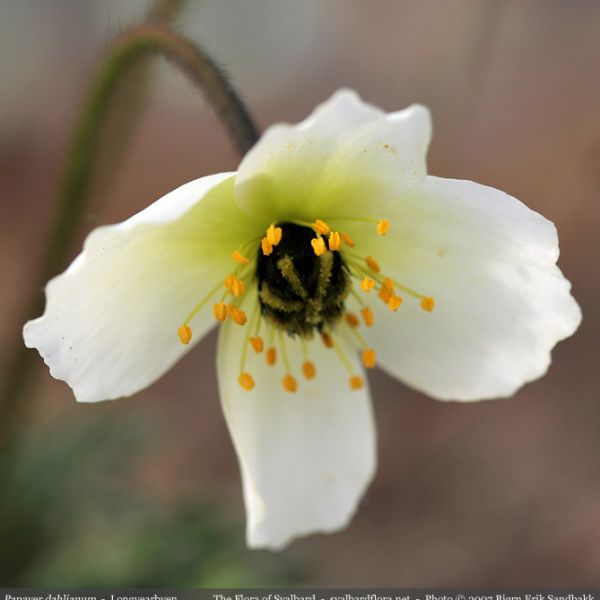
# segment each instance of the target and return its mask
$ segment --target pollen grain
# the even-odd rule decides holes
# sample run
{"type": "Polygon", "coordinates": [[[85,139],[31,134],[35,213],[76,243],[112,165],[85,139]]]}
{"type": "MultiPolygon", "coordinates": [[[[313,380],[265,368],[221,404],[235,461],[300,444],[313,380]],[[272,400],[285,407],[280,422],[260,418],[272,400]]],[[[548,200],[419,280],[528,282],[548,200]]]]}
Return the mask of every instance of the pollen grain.
{"type": "Polygon", "coordinates": [[[316,256],[320,256],[324,254],[327,250],[324,239],[322,237],[318,237],[311,240],[311,245],[316,256]]]}
{"type": "Polygon", "coordinates": [[[380,273],[380,267],[378,263],[370,256],[367,256],[365,259],[367,265],[370,269],[376,273],[380,273]]]}
{"type": "Polygon", "coordinates": [[[213,311],[215,319],[222,322],[226,320],[228,315],[228,311],[226,306],[223,302],[219,302],[214,305],[213,311]]]}
{"type": "Polygon", "coordinates": [[[178,332],[179,338],[182,344],[187,345],[189,344],[192,338],[192,333],[191,328],[187,325],[183,325],[179,327],[178,332]]]}
{"type": "Polygon", "coordinates": [[[377,231],[378,235],[382,236],[386,235],[390,225],[389,221],[382,219],[384,220],[379,220],[377,224],[377,231]]]}
{"type": "Polygon", "coordinates": [[[361,281],[360,286],[362,290],[366,292],[370,292],[373,288],[375,285],[375,281],[369,277],[365,276],[363,280],[361,281]]]}
{"type": "Polygon", "coordinates": [[[420,305],[422,309],[428,312],[432,312],[435,306],[435,302],[434,298],[430,297],[423,297],[420,302],[420,305]]]}
{"type": "Polygon", "coordinates": [[[351,389],[354,390],[358,390],[363,388],[364,386],[364,381],[362,377],[360,376],[351,376],[349,380],[349,384],[351,389]]]}
{"type": "Polygon", "coordinates": [[[296,378],[292,375],[287,373],[282,380],[283,387],[287,392],[294,393],[297,391],[298,384],[296,378]]]}
{"type": "Polygon", "coordinates": [[[307,359],[302,365],[302,369],[304,377],[308,380],[315,378],[316,374],[316,368],[313,362],[307,359]]]}
{"type": "Polygon", "coordinates": [[[376,355],[375,350],[371,349],[367,349],[363,351],[362,359],[363,365],[367,368],[374,368],[376,363],[376,355]]]}
{"type": "Polygon", "coordinates": [[[255,384],[254,380],[250,374],[246,372],[241,372],[238,378],[238,382],[242,388],[246,390],[246,391],[250,391],[254,388],[255,384]]]}
{"type": "Polygon", "coordinates": [[[264,345],[263,339],[259,336],[255,337],[251,337],[249,338],[249,342],[252,347],[256,353],[260,353],[263,351],[264,345]]]}
{"type": "Polygon", "coordinates": [[[322,235],[326,235],[331,231],[329,226],[327,223],[320,219],[316,219],[314,223],[313,222],[312,227],[318,234],[322,235]]]}
{"type": "Polygon", "coordinates": [[[249,264],[250,260],[244,256],[238,251],[237,250],[231,255],[234,260],[240,264],[245,266],[249,264]]]}
{"type": "Polygon", "coordinates": [[[367,327],[372,327],[374,323],[374,316],[371,308],[367,306],[363,308],[362,308],[361,312],[363,319],[364,322],[367,327]]]}

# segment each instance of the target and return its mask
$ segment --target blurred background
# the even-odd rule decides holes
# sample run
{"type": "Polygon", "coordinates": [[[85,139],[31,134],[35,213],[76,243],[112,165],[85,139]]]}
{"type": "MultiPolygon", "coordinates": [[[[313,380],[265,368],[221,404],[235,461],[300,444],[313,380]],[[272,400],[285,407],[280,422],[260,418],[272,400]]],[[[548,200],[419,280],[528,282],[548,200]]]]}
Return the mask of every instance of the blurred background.
{"type": "MultiPolygon", "coordinates": [[[[600,3],[589,0],[461,0],[443,1],[369,0],[189,0],[172,13],[175,28],[203,45],[229,73],[262,128],[279,121],[297,122],[341,85],[354,88],[367,100],[390,111],[420,101],[432,109],[435,128],[428,169],[436,175],[474,180],[509,192],[556,223],[561,241],[561,265],[585,314],[579,332],[556,347],[550,372],[510,399],[465,405],[433,401],[378,372],[370,374],[378,429],[379,470],[351,526],[339,534],[301,539],[279,554],[245,549],[244,516],[238,466],[219,406],[214,365],[215,335],[211,335],[157,384],[129,399],[94,405],[77,405],[67,385],[52,378],[36,354],[11,441],[2,444],[2,480],[0,484],[0,585],[157,585],[202,586],[299,584],[317,586],[469,586],[600,585],[600,392],[599,377],[600,280],[598,267],[600,220],[600,3]]],[[[2,378],[11,377],[11,361],[21,344],[20,330],[36,287],[70,141],[88,85],[114,34],[144,19],[154,4],[144,0],[0,0],[0,366],[2,378]]],[[[195,89],[171,67],[159,62],[144,75],[145,100],[121,154],[117,131],[112,164],[98,175],[93,198],[68,258],[74,259],[86,234],[96,225],[121,221],[181,183],[206,174],[235,169],[239,159],[219,122],[195,89]]]]}

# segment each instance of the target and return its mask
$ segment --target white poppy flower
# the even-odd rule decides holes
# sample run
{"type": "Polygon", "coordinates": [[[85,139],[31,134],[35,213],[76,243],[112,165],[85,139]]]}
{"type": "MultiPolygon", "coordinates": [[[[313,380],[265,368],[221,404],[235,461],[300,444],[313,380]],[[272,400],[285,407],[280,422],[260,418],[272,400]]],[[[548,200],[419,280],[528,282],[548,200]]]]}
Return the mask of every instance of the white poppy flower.
{"type": "Polygon", "coordinates": [[[420,105],[389,114],[362,102],[355,93],[343,89],[299,125],[277,125],[269,129],[241,163],[238,171],[205,177],[178,188],[123,223],[95,229],[86,240],[83,251],[67,270],[48,284],[46,313],[24,327],[25,344],[38,349],[54,377],[67,381],[81,403],[132,395],[155,381],[219,321],[217,368],[223,409],[240,463],[248,519],[247,536],[250,547],[281,548],[297,535],[338,530],[347,524],[375,471],[375,433],[364,369],[377,363],[390,374],[437,399],[468,401],[509,395],[547,370],[552,346],[575,331],[582,316],[557,265],[558,241],[553,224],[514,198],[489,186],[426,175],[426,154],[431,132],[429,111],[420,105]]]}

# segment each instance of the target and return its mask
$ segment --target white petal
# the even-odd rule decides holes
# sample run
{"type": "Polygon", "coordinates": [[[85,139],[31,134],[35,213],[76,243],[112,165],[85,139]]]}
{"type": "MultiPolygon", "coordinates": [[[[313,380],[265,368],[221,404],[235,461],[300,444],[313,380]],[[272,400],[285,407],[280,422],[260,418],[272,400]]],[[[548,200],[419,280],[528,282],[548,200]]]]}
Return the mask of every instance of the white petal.
{"type": "MultiPolygon", "coordinates": [[[[303,359],[299,341],[286,341],[291,364],[300,385],[295,394],[283,391],[281,381],[284,374],[280,352],[278,365],[269,367],[264,360],[264,354],[256,355],[250,349],[245,370],[251,373],[257,385],[251,392],[244,391],[237,382],[245,332],[243,328],[230,324],[220,330],[217,368],[223,409],[240,463],[247,517],[247,539],[249,547],[278,549],[289,543],[293,538],[315,532],[330,532],[343,528],[350,520],[375,471],[375,433],[368,390],[351,391],[348,387],[348,375],[333,350],[326,350],[320,342],[311,342],[309,353],[318,370],[317,378],[308,382],[298,375],[303,359]]],[[[351,359],[358,373],[363,371],[353,355],[351,359]]]]}
{"type": "Polygon", "coordinates": [[[394,196],[421,181],[426,173],[425,156],[431,134],[430,116],[426,108],[416,105],[405,110],[388,114],[363,102],[353,91],[341,90],[325,103],[317,108],[309,118],[297,125],[277,125],[269,128],[257,144],[242,161],[236,179],[236,193],[242,209],[254,214],[259,213],[271,220],[327,218],[331,215],[345,214],[354,205],[358,206],[373,195],[394,196]]]}
{"type": "Polygon", "coordinates": [[[397,313],[392,313],[375,297],[372,304],[376,312],[376,325],[372,333],[380,364],[399,379],[439,399],[472,400],[512,395],[522,385],[543,375],[549,367],[551,350],[558,341],[573,334],[581,320],[580,308],[570,294],[570,285],[555,264],[558,257],[558,241],[554,225],[514,198],[498,190],[471,182],[428,177],[422,185],[396,202],[370,209],[386,213],[392,222],[389,234],[371,244],[370,250],[380,262],[384,272],[423,294],[435,297],[436,307],[431,314],[420,309],[419,301],[407,296],[397,313]]]}
{"type": "MultiPolygon", "coordinates": [[[[173,191],[130,219],[120,224],[98,228],[87,237],[83,251],[66,272],[53,279],[46,288],[47,303],[44,315],[26,324],[24,334],[26,346],[38,348],[54,377],[67,381],[79,401],[90,402],[130,395],[147,386],[161,375],[189,349],[178,340],[177,330],[192,309],[210,289],[222,281],[234,264],[229,255],[239,244],[255,235],[247,218],[240,213],[233,197],[233,174],[221,174],[193,181],[173,191]]],[[[195,342],[214,324],[211,306],[196,316],[191,325],[195,342]]]]}

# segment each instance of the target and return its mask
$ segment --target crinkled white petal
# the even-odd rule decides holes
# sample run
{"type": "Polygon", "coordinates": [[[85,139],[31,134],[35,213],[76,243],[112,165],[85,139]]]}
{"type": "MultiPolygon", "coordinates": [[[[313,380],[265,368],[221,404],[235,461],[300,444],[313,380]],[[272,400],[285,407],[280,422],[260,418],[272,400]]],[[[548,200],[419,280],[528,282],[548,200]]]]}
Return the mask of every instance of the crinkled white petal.
{"type": "MultiPolygon", "coordinates": [[[[83,251],[65,272],[50,281],[46,289],[47,302],[44,315],[26,324],[24,330],[25,345],[37,348],[55,377],[67,381],[79,401],[90,402],[130,395],[147,386],[158,378],[189,349],[178,340],[178,328],[193,308],[235,265],[229,255],[241,242],[256,235],[252,222],[239,211],[233,195],[233,175],[225,173],[196,180],[176,189],[125,222],[96,229],[86,239],[83,251]]],[[[193,342],[198,341],[213,324],[211,306],[192,320],[193,342]]]]}
{"type": "Polygon", "coordinates": [[[366,333],[377,351],[379,364],[390,373],[414,387],[440,399],[473,400],[511,395],[522,385],[543,375],[549,366],[551,350],[558,341],[573,334],[581,320],[580,309],[570,293],[570,285],[555,264],[558,257],[558,241],[554,225],[516,199],[496,189],[467,181],[427,177],[421,185],[395,202],[383,203],[371,198],[368,211],[391,220],[390,232],[383,238],[364,233],[362,251],[372,254],[380,263],[385,274],[436,300],[435,310],[431,313],[421,310],[418,301],[401,292],[405,303],[393,314],[373,293],[371,305],[375,311],[376,325],[366,333]]]}
{"type": "Polygon", "coordinates": [[[422,180],[426,173],[425,157],[431,134],[430,112],[422,106],[414,105],[402,111],[387,114],[363,101],[351,90],[341,90],[320,106],[304,121],[296,125],[276,125],[268,129],[257,144],[242,161],[236,179],[236,192],[241,208],[253,214],[259,213],[271,220],[326,218],[359,208],[366,199],[372,196],[394,197],[422,180]]]}
{"type": "MultiPolygon", "coordinates": [[[[246,329],[229,323],[220,330],[217,365],[222,406],[240,463],[247,517],[247,542],[250,547],[280,549],[296,537],[316,532],[333,532],[347,525],[375,471],[375,433],[368,389],[352,391],[348,388],[348,375],[333,350],[326,350],[320,341],[309,344],[309,353],[318,370],[317,378],[307,382],[299,373],[303,359],[300,342],[287,339],[286,344],[293,369],[299,384],[297,393],[290,393],[283,390],[281,381],[284,375],[280,352],[277,366],[266,366],[264,354],[256,355],[250,348],[245,369],[251,374],[257,385],[250,393],[239,387],[240,360],[246,329]]],[[[363,372],[350,349],[348,353],[357,373],[363,372]]]]}

